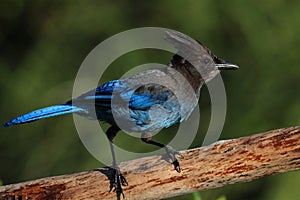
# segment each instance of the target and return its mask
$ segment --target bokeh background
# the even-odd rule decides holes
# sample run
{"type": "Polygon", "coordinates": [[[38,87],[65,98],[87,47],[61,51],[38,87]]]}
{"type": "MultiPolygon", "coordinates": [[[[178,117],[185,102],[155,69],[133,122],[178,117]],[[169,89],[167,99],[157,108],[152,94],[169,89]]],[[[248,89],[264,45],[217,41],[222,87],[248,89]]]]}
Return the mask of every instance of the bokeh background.
{"type": "MultiPolygon", "coordinates": [[[[300,1],[267,0],[263,1],[256,0],[242,1],[238,0],[222,1],[218,0],[196,1],[179,1],[175,0],[157,1],[44,1],[0,0],[0,106],[1,110],[0,121],[2,123],[20,114],[42,107],[65,102],[71,98],[73,82],[80,66],[85,57],[94,47],[107,38],[122,31],[139,27],[150,26],[170,28],[184,33],[204,43],[217,55],[239,65],[240,70],[232,72],[224,72],[223,77],[227,94],[228,108],[227,117],[221,139],[236,138],[278,128],[300,125],[300,66],[299,62],[300,44],[300,1]]],[[[71,114],[69,115],[4,129],[0,127],[0,178],[2,185],[51,176],[72,173],[102,167],[100,163],[87,152],[77,135],[71,114]]],[[[300,172],[296,171],[262,178],[248,183],[237,184],[202,192],[171,198],[176,200],[189,199],[267,200],[300,199],[299,180],[300,182],[300,172]]],[[[154,50],[140,50],[123,56],[116,60],[101,78],[99,83],[118,78],[134,66],[151,62],[168,64],[171,54],[154,50]]],[[[210,118],[210,102],[207,90],[205,87],[200,98],[201,120],[198,135],[190,148],[200,146],[210,118]]],[[[125,148],[142,150],[149,147],[136,138],[130,138],[125,134],[119,134],[115,142],[125,148]]],[[[176,126],[166,130],[156,136],[160,141],[168,141],[176,130],[176,126]]]]}

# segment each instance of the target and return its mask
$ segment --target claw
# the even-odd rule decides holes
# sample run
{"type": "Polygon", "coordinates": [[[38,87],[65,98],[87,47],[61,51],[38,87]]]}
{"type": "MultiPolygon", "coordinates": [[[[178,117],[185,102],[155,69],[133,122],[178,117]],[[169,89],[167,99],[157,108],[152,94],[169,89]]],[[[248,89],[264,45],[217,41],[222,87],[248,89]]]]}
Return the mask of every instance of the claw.
{"type": "Polygon", "coordinates": [[[128,183],[125,177],[121,174],[120,173],[121,183],[123,186],[128,186],[128,183]]]}
{"type": "Polygon", "coordinates": [[[174,169],[179,173],[181,172],[181,170],[178,160],[176,159],[172,164],[174,165],[174,169]]]}
{"type": "Polygon", "coordinates": [[[128,186],[128,183],[125,177],[121,174],[119,169],[117,168],[113,168],[115,174],[114,175],[114,179],[112,182],[111,181],[110,188],[109,192],[113,191],[112,190],[116,192],[117,196],[117,198],[118,200],[121,198],[121,194],[124,200],[125,196],[123,192],[122,186],[128,186]]]}
{"type": "Polygon", "coordinates": [[[181,172],[181,169],[178,161],[176,157],[176,155],[180,155],[178,156],[182,158],[183,157],[181,153],[175,150],[171,147],[170,146],[166,146],[165,149],[168,155],[171,160],[175,170],[179,173],[181,172]]]}

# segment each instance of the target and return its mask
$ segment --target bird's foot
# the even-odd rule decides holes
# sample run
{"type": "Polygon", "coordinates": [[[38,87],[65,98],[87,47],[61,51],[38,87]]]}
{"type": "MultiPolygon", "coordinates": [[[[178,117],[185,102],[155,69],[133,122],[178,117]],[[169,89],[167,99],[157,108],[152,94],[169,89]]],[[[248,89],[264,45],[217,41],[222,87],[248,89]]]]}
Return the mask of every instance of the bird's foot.
{"type": "Polygon", "coordinates": [[[128,186],[128,183],[126,179],[121,173],[119,168],[117,167],[113,167],[114,173],[114,180],[111,181],[110,188],[109,192],[113,191],[112,190],[116,192],[117,196],[117,199],[120,199],[121,194],[124,200],[125,196],[123,192],[122,186],[128,186]]]}
{"type": "Polygon", "coordinates": [[[179,157],[183,157],[181,153],[175,150],[171,147],[170,146],[166,146],[164,147],[167,153],[167,154],[171,160],[175,170],[179,173],[181,172],[181,169],[178,161],[176,157],[176,155],[181,156],[179,157]]]}

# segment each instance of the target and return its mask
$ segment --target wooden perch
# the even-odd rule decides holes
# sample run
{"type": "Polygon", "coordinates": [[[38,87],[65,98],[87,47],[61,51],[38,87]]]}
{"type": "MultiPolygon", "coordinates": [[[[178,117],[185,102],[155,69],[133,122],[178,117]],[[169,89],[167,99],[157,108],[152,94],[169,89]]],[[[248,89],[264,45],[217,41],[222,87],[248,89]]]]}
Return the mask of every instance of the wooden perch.
{"type": "MultiPolygon", "coordinates": [[[[119,164],[121,169],[130,186],[124,186],[125,199],[157,199],[180,195],[206,189],[210,189],[236,183],[245,182],[269,175],[300,169],[300,126],[298,127],[284,128],[246,137],[218,142],[208,146],[190,150],[182,151],[184,158],[180,158],[180,162],[182,167],[182,172],[178,173],[172,169],[172,165],[164,160],[161,156],[155,156],[143,158],[119,164]]],[[[29,199],[33,200],[64,199],[116,199],[115,192],[108,192],[110,183],[108,178],[110,174],[109,168],[100,168],[100,169],[67,175],[45,178],[37,180],[0,187],[0,195],[1,199],[29,199]]]]}

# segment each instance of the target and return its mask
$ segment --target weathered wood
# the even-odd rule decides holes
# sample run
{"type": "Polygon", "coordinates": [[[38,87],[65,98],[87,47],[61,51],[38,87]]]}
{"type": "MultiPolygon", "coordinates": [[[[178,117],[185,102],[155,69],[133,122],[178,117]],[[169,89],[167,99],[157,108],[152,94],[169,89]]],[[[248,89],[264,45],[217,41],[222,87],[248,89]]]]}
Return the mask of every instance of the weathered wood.
{"type": "MultiPolygon", "coordinates": [[[[264,133],[236,139],[221,141],[205,147],[183,151],[183,158],[179,159],[182,167],[182,172],[178,173],[172,169],[172,166],[159,156],[148,157],[127,162],[121,163],[120,167],[130,186],[124,186],[125,199],[157,199],[169,197],[197,191],[219,187],[230,184],[250,181],[268,175],[300,169],[300,127],[290,127],[271,131],[264,133]]],[[[34,200],[61,199],[115,199],[115,192],[108,192],[110,183],[107,174],[111,171],[107,168],[101,168],[99,169],[74,174],[52,177],[4,186],[0,187],[0,195],[1,199],[30,199],[34,200]]]]}

